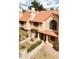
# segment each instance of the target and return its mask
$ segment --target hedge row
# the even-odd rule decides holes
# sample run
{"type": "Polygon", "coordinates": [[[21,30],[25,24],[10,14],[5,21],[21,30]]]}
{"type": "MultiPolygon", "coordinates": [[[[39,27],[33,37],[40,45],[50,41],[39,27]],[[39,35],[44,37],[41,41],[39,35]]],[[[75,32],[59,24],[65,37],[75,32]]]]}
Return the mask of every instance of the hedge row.
{"type": "Polygon", "coordinates": [[[30,52],[39,45],[41,44],[41,40],[37,42],[29,47],[27,50],[28,54],[30,52]]]}

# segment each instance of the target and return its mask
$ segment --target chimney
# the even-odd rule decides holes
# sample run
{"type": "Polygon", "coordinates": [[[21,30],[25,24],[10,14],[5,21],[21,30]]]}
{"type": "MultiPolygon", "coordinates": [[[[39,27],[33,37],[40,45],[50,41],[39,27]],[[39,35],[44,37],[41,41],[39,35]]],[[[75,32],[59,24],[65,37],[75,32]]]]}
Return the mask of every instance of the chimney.
{"type": "Polygon", "coordinates": [[[31,12],[35,12],[35,8],[33,7],[31,7],[31,12]]]}
{"type": "Polygon", "coordinates": [[[56,8],[53,9],[56,10],[56,8]]]}
{"type": "Polygon", "coordinates": [[[33,7],[31,7],[31,15],[30,20],[33,20],[34,19],[36,15],[35,8],[33,7]]]}

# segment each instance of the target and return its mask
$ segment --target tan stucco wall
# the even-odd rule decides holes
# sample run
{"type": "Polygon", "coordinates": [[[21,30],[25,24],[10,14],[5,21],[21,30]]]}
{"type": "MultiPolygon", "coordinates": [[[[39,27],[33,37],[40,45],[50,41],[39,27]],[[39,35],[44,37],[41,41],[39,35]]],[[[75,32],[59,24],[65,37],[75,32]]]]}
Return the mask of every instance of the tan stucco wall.
{"type": "Polygon", "coordinates": [[[42,26],[43,30],[48,29],[49,29],[49,24],[52,19],[52,17],[50,17],[45,21],[43,22],[42,26]]]}
{"type": "Polygon", "coordinates": [[[47,20],[43,22],[42,26],[43,30],[48,29],[50,29],[50,22],[51,20],[55,20],[57,23],[57,31],[58,29],[59,25],[58,27],[59,23],[58,19],[55,15],[54,19],[52,16],[54,15],[50,16],[47,20]]]}
{"type": "Polygon", "coordinates": [[[55,14],[54,18],[57,23],[57,32],[59,29],[59,14],[58,16],[56,15],[55,14]]]}

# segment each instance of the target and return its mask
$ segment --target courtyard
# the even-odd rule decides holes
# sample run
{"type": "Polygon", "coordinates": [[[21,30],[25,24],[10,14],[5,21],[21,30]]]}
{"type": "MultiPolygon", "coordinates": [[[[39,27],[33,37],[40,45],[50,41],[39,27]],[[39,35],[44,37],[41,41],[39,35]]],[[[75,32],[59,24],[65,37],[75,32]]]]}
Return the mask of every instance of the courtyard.
{"type": "Polygon", "coordinates": [[[31,51],[32,52],[27,53],[27,49],[23,49],[25,50],[21,51],[22,55],[20,58],[21,59],[58,59],[58,51],[56,51],[51,47],[53,47],[51,43],[46,43],[42,42],[41,44],[31,51]],[[29,57],[28,58],[28,56],[29,56],[29,57]]]}

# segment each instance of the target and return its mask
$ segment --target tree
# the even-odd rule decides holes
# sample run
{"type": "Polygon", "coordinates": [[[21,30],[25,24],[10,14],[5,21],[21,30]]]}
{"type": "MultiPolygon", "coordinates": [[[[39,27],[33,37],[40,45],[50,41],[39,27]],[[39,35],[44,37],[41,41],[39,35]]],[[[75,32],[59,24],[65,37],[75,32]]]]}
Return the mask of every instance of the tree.
{"type": "Polygon", "coordinates": [[[28,8],[31,9],[31,7],[34,7],[36,11],[39,10],[39,11],[43,10],[47,10],[44,8],[43,7],[43,6],[35,0],[31,3],[32,5],[28,8]]]}
{"type": "Polygon", "coordinates": [[[54,8],[50,8],[50,10],[54,10],[54,8]]]}

